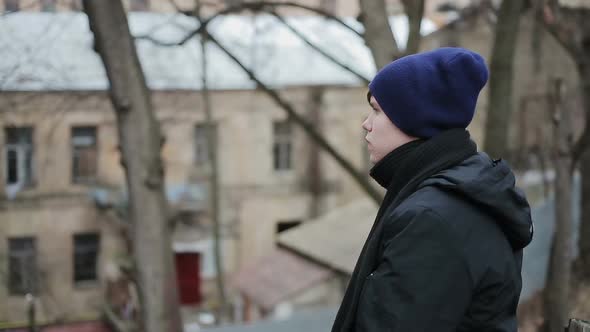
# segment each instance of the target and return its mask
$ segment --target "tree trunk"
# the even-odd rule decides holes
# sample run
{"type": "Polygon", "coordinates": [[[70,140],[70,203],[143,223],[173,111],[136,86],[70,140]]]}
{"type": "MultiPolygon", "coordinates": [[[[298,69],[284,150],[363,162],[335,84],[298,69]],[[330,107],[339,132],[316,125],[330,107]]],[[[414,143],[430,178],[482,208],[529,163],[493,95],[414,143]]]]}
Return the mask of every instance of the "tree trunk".
{"type": "Polygon", "coordinates": [[[388,20],[388,15],[384,0],[360,0],[361,22],[364,26],[365,30],[363,35],[366,44],[371,51],[377,70],[379,70],[399,56],[399,50],[388,20]]]}
{"type": "Polygon", "coordinates": [[[202,63],[202,76],[203,88],[202,90],[203,102],[206,118],[207,135],[210,170],[209,177],[210,191],[209,195],[210,203],[210,214],[213,224],[214,253],[216,272],[216,285],[219,298],[219,319],[222,323],[227,318],[228,312],[227,298],[225,290],[223,261],[222,250],[223,237],[221,233],[221,222],[219,204],[220,195],[219,192],[219,162],[217,156],[217,131],[212,116],[212,112],[207,77],[207,38],[207,33],[205,32],[201,35],[202,63]]]}
{"type": "MultiPolygon", "coordinates": [[[[582,190],[581,199],[581,219],[578,244],[580,255],[576,264],[578,276],[586,281],[590,281],[590,189],[590,151],[587,150],[590,145],[590,141],[588,142],[579,142],[586,145],[585,153],[583,152],[580,159],[581,183],[582,190]]],[[[590,130],[590,65],[586,65],[582,62],[578,60],[578,65],[581,88],[581,92],[583,100],[583,107],[585,111],[586,121],[586,131],[590,130]]],[[[583,140],[590,140],[590,135],[581,135],[583,140]]],[[[587,57],[590,58],[590,53],[587,57]]]]}
{"type": "Polygon", "coordinates": [[[552,94],[552,103],[554,110],[554,138],[555,144],[553,153],[556,173],[555,184],[555,232],[553,237],[545,291],[545,303],[544,307],[545,325],[545,332],[562,332],[567,322],[569,311],[568,301],[571,270],[572,250],[572,183],[573,179],[572,172],[572,133],[570,117],[571,113],[563,109],[561,100],[562,92],[562,81],[555,80],[552,94]]]}
{"type": "Polygon", "coordinates": [[[121,1],[84,0],[84,9],[88,15],[90,26],[95,38],[95,47],[103,62],[110,82],[110,97],[117,116],[118,133],[129,198],[129,219],[132,225],[133,250],[141,307],[141,330],[146,332],[183,331],[179,311],[176,279],[171,248],[169,229],[167,225],[167,204],[164,193],[163,167],[160,152],[162,141],[158,123],[155,118],[149,93],[127,22],[127,18],[121,1]]]}
{"type": "MultiPolygon", "coordinates": [[[[318,217],[321,213],[322,199],[324,192],[325,183],[323,177],[320,158],[320,149],[310,138],[309,151],[308,176],[307,177],[307,186],[312,197],[309,217],[312,219],[318,217]]],[[[315,130],[322,133],[322,122],[321,111],[323,100],[324,89],[320,87],[315,87],[310,89],[309,94],[308,117],[315,130]]]]}
{"type": "Polygon", "coordinates": [[[408,18],[409,30],[408,38],[404,54],[413,54],[418,52],[421,39],[421,35],[420,31],[421,27],[421,23],[424,11],[424,0],[402,0],[406,14],[408,18]]]}
{"type": "Polygon", "coordinates": [[[286,112],[291,120],[302,129],[305,134],[312,140],[338,164],[343,168],[345,172],[351,176],[354,180],[375,202],[380,203],[383,199],[383,195],[370,183],[365,175],[361,174],[351,162],[335,149],[333,145],[329,143],[325,137],[313,128],[310,122],[297,112],[291,104],[285,100],[274,90],[267,86],[233,54],[225,47],[213,36],[209,34],[207,38],[212,42],[246,72],[251,79],[256,82],[259,89],[265,93],[280,107],[286,112]]]}
{"type": "Polygon", "coordinates": [[[521,13],[524,4],[524,0],[503,0],[499,12],[495,30],[495,34],[490,67],[489,98],[484,143],[484,150],[494,158],[507,156],[508,130],[512,112],[513,104],[512,96],[513,76],[513,69],[514,57],[521,13]]]}

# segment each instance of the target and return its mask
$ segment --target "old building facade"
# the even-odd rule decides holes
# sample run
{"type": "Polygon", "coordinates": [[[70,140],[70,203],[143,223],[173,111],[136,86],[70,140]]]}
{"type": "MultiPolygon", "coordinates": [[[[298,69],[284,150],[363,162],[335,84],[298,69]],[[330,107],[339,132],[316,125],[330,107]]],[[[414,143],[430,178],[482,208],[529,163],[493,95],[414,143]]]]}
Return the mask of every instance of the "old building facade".
{"type": "MultiPolygon", "coordinates": [[[[25,320],[23,295],[30,292],[40,295],[40,314],[48,318],[82,316],[101,304],[109,260],[125,254],[125,245],[117,235],[112,215],[97,207],[97,199],[91,194],[105,190],[122,189],[124,178],[120,162],[114,113],[106,93],[11,93],[3,93],[1,100],[4,153],[2,157],[4,195],[0,215],[3,243],[8,244],[7,270],[8,282],[1,286],[2,320],[25,320]],[[46,105],[60,105],[63,99],[73,99],[67,108],[55,109],[46,105]]],[[[219,143],[219,174],[221,189],[221,216],[224,227],[224,261],[228,272],[263,255],[274,247],[275,234],[286,224],[306,221],[318,200],[321,211],[345,203],[363,194],[326,155],[321,157],[322,179],[308,177],[311,144],[302,132],[286,119],[283,111],[274,105],[261,92],[239,91],[213,92],[214,116],[219,143]],[[310,181],[322,181],[326,190],[315,198],[308,188],[310,181]]],[[[156,92],[153,97],[166,142],[163,149],[167,188],[206,188],[206,168],[203,164],[201,131],[204,121],[200,94],[196,92],[156,92]]],[[[364,102],[360,88],[331,88],[324,91],[326,103],[322,110],[325,133],[332,143],[360,168],[364,163],[360,126],[364,102]]],[[[211,246],[204,244],[198,249],[198,243],[211,243],[206,208],[202,210],[186,209],[195,213],[187,223],[178,225],[175,241],[180,253],[191,247],[205,259],[211,259],[211,246]],[[199,222],[201,233],[189,226],[199,222]]],[[[312,88],[294,88],[283,92],[296,105],[306,105],[312,88]]],[[[204,271],[203,279],[212,278],[212,271],[204,271]]],[[[196,197],[195,206],[207,206],[196,197]]]]}
{"type": "MultiPolygon", "coordinates": [[[[41,323],[97,318],[105,301],[111,301],[122,315],[131,315],[135,305],[132,290],[122,296],[114,293],[129,261],[128,242],[125,221],[125,180],[118,149],[116,118],[106,91],[107,83],[98,58],[90,47],[91,36],[80,14],[55,14],[51,17],[43,14],[10,14],[0,28],[12,32],[14,54],[2,69],[3,87],[0,97],[0,172],[1,176],[0,235],[1,250],[0,321],[5,326],[24,326],[27,316],[26,294],[36,296],[37,319],[41,323]],[[47,53],[26,54],[27,42],[32,43],[41,36],[52,37],[57,36],[47,53]],[[27,67],[17,66],[22,56],[27,56],[27,67]],[[33,26],[40,20],[46,20],[47,25],[33,26]]],[[[229,286],[232,273],[275,249],[276,234],[333,208],[350,202],[365,194],[326,153],[317,150],[314,144],[262,90],[258,89],[242,74],[225,72],[230,63],[220,57],[212,62],[211,99],[214,130],[217,140],[223,263],[229,286]]],[[[191,45],[169,51],[144,43],[138,43],[138,49],[152,93],[152,99],[163,137],[162,155],[165,167],[166,190],[174,232],[173,240],[182,301],[190,308],[214,309],[217,303],[213,280],[216,274],[213,262],[210,212],[208,143],[200,75],[182,75],[200,66],[183,57],[191,45]]],[[[327,64],[291,45],[289,50],[296,58],[269,61],[259,70],[262,77],[322,133],[332,145],[358,168],[365,171],[369,168],[360,125],[366,113],[365,88],[350,75],[333,68],[322,69],[327,64]],[[284,61],[291,61],[289,68],[283,70],[284,61]],[[313,75],[300,70],[308,67],[313,75]]],[[[157,20],[157,16],[131,19],[132,32],[147,21],[157,20]]]]}

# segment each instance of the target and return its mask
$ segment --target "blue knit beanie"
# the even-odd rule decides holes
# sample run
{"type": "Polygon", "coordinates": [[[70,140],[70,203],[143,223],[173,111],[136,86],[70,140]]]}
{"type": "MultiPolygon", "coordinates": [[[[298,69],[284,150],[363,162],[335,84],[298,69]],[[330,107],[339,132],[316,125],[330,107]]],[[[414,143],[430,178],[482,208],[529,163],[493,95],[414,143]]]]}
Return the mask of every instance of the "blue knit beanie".
{"type": "Polygon", "coordinates": [[[369,85],[369,93],[373,95],[387,116],[397,127],[410,136],[428,138],[448,129],[459,128],[466,128],[473,118],[479,92],[487,82],[488,74],[484,59],[479,54],[463,48],[440,48],[433,51],[406,56],[392,62],[380,70],[369,85]]]}

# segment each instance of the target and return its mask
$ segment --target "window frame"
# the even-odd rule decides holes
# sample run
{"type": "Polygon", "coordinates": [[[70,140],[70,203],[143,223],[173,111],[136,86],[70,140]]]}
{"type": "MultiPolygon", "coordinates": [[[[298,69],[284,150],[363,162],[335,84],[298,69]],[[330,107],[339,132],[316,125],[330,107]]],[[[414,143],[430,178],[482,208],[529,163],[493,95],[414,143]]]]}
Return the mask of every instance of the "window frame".
{"type": "MultiPolygon", "coordinates": [[[[211,144],[210,145],[209,138],[208,127],[207,123],[202,122],[196,124],[193,128],[193,164],[197,166],[207,166],[210,162],[210,153],[209,149],[211,144]]],[[[212,130],[213,132],[214,140],[217,141],[217,123],[211,123],[212,130]]]]}
{"type": "Polygon", "coordinates": [[[20,11],[20,0],[4,0],[4,12],[15,12],[20,11]]]}
{"type": "Polygon", "coordinates": [[[273,169],[277,172],[284,172],[293,170],[293,161],[294,139],[294,132],[292,123],[288,120],[281,121],[273,121],[273,144],[272,149],[273,159],[273,169]]]}
{"type": "Polygon", "coordinates": [[[34,135],[35,131],[33,126],[21,126],[17,127],[12,126],[4,128],[4,135],[5,139],[4,144],[4,182],[7,187],[17,187],[26,188],[33,187],[35,182],[35,160],[34,135]],[[16,154],[16,177],[15,181],[11,181],[11,168],[9,154],[12,152],[16,154]],[[8,132],[12,130],[19,131],[26,131],[24,132],[14,132],[18,140],[14,142],[10,142],[10,136],[13,136],[8,132]],[[25,140],[22,138],[28,136],[25,140]]]}
{"type": "Polygon", "coordinates": [[[101,243],[101,237],[99,232],[86,232],[82,233],[77,233],[72,235],[72,243],[73,247],[72,254],[72,283],[77,286],[97,283],[99,280],[99,274],[98,267],[101,243]],[[81,266],[86,262],[82,261],[89,258],[80,256],[92,255],[91,259],[94,263],[91,267],[86,265],[85,269],[92,270],[89,274],[88,271],[80,271],[81,266]],[[87,242],[90,238],[93,242],[80,243],[85,236],[87,242]]]}
{"type": "Polygon", "coordinates": [[[8,252],[7,285],[8,293],[13,296],[24,295],[28,293],[37,294],[39,291],[39,275],[38,262],[37,255],[38,257],[36,238],[32,236],[23,236],[21,237],[12,237],[8,238],[8,252]],[[13,261],[19,260],[19,272],[14,271],[13,261]],[[28,244],[21,244],[22,248],[14,248],[18,240],[28,244]],[[24,276],[29,276],[29,274],[33,276],[32,281],[29,277],[28,282],[24,276]],[[19,275],[20,280],[18,281],[14,280],[15,275],[19,275]],[[14,285],[18,283],[21,285],[14,285]]]}
{"type": "Polygon", "coordinates": [[[76,125],[71,127],[70,133],[71,171],[71,183],[76,184],[91,184],[96,182],[98,175],[99,158],[98,135],[98,127],[93,125],[76,125]],[[94,156],[93,174],[76,174],[80,172],[79,160],[84,159],[80,157],[81,151],[86,149],[93,150],[94,156]],[[76,137],[89,137],[91,136],[75,135],[76,130],[82,131],[83,130],[91,130],[92,134],[93,143],[85,145],[83,144],[76,144],[75,141],[76,137]]]}

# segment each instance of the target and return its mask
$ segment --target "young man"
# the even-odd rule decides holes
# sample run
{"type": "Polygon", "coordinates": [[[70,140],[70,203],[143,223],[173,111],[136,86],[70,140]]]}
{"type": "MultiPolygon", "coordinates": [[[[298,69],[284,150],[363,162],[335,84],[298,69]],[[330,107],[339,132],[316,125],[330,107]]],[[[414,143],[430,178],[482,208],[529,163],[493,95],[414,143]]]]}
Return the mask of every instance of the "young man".
{"type": "Polygon", "coordinates": [[[532,241],[533,230],[529,205],[523,193],[515,187],[515,177],[505,161],[490,159],[485,153],[479,153],[466,128],[473,118],[478,95],[489,75],[483,58],[474,52],[460,48],[442,48],[434,51],[407,56],[393,62],[381,70],[370,84],[368,97],[372,110],[363,124],[373,167],[370,174],[387,192],[357,263],[332,329],[333,332],[381,332],[472,331],[517,332],[516,312],[521,289],[522,249],[532,241]]]}

